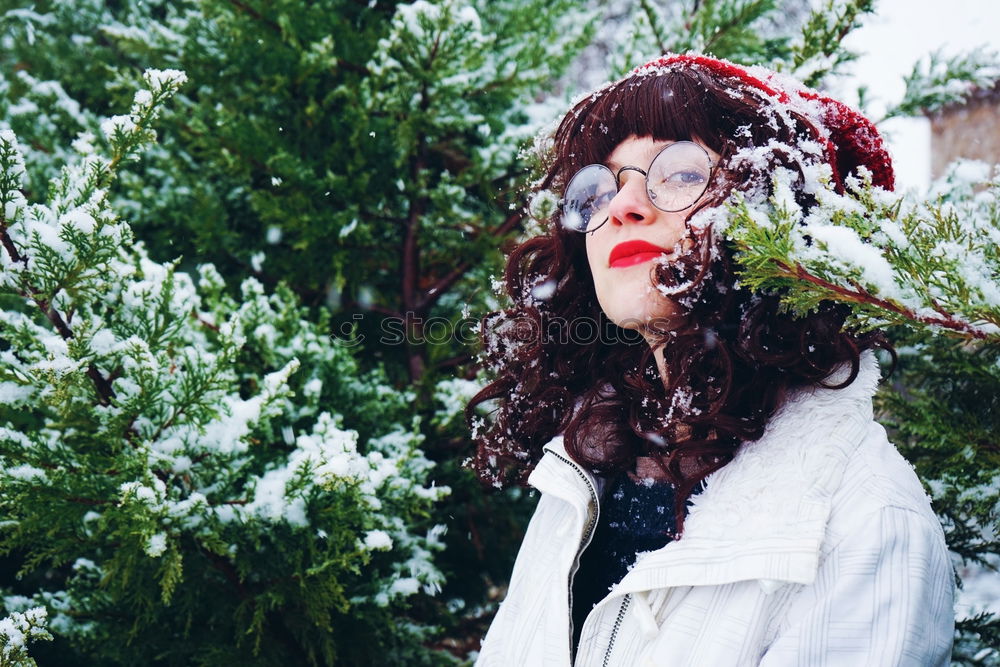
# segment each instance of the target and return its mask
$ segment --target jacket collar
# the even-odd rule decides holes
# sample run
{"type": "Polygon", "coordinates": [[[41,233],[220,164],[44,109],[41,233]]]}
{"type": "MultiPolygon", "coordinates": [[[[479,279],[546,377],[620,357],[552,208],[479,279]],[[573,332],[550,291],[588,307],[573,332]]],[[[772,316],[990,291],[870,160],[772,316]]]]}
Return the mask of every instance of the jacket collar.
{"type": "MultiPolygon", "coordinates": [[[[857,448],[872,420],[872,399],[879,380],[878,362],[870,351],[862,354],[859,374],[853,383],[844,389],[809,388],[792,393],[769,422],[762,438],[741,447],[732,461],[708,477],[703,491],[692,498],[681,539],[642,556],[614,592],[623,593],[671,586],[717,584],[752,579],[774,582],[811,583],[815,577],[833,496],[840,484],[850,454],[857,448]]],[[[600,493],[599,480],[570,459],[559,436],[545,446],[545,454],[528,481],[543,493],[555,495],[575,506],[584,518],[598,510],[591,506],[592,489],[600,493]]],[[[847,379],[847,368],[839,370],[828,379],[828,385],[847,379]]]]}

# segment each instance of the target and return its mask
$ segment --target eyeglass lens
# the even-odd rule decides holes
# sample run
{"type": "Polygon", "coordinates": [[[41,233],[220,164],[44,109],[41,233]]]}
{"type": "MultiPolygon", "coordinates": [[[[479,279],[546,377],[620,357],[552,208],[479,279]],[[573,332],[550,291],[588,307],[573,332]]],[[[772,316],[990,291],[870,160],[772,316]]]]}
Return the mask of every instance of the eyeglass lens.
{"type": "MultiPolygon", "coordinates": [[[[711,160],[704,148],[692,142],[681,141],[669,145],[657,154],[650,165],[645,178],[648,197],[655,207],[666,212],[675,212],[684,210],[694,205],[706,190],[711,173],[711,160]]],[[[592,164],[580,169],[570,181],[565,191],[563,211],[563,224],[568,228],[583,232],[593,231],[606,222],[609,216],[610,203],[619,190],[615,174],[604,165],[592,164]]]]}

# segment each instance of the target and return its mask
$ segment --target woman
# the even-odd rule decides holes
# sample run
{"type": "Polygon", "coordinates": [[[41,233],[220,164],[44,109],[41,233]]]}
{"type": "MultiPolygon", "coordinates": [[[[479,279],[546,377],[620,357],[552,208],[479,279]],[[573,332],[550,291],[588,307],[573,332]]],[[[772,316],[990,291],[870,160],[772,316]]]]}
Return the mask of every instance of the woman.
{"type": "Polygon", "coordinates": [[[555,191],[561,202],[546,231],[513,250],[504,279],[514,306],[486,319],[486,353],[498,376],[468,406],[479,448],[473,463],[482,477],[497,485],[524,480],[542,493],[519,553],[507,595],[482,645],[480,665],[939,665],[948,661],[953,632],[951,567],[941,530],[918,480],[872,418],[872,397],[880,376],[872,348],[889,348],[881,334],[844,330],[845,309],[830,303],[799,319],[780,310],[777,295],[743,289],[734,271],[733,253],[719,235],[729,197],[739,196],[763,212],[771,196],[807,211],[821,199],[823,187],[843,194],[848,177],[863,177],[888,190],[894,185],[891,162],[874,127],[856,112],[773,72],[695,55],[667,55],[576,103],[556,130],[541,192],[555,191]],[[493,401],[494,418],[488,426],[475,418],[475,407],[493,401]]]}

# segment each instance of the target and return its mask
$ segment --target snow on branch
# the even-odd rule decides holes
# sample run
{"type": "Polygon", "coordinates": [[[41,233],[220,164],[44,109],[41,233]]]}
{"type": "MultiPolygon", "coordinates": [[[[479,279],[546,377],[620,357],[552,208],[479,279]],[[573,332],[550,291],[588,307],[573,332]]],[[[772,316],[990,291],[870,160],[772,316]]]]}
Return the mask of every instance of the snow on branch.
{"type": "Polygon", "coordinates": [[[857,55],[843,48],[842,41],[851,31],[860,26],[862,16],[874,12],[874,0],[851,0],[847,2],[840,0],[828,0],[813,10],[803,27],[801,35],[791,45],[791,56],[788,63],[793,76],[809,86],[818,86],[826,75],[842,64],[853,60],[857,55]]]}
{"type": "Polygon", "coordinates": [[[906,89],[903,99],[896,105],[888,110],[883,120],[894,117],[913,116],[935,112],[947,106],[964,102],[977,90],[988,90],[1000,83],[1000,54],[990,49],[982,48],[948,58],[938,50],[917,63],[912,71],[905,79],[906,89]]]}
{"type": "Polygon", "coordinates": [[[43,607],[35,607],[22,612],[14,612],[4,618],[0,619],[0,667],[27,667],[36,665],[36,661],[28,656],[27,649],[28,642],[39,640],[52,640],[52,636],[46,628],[47,620],[47,610],[43,607]]]}
{"type": "MultiPolygon", "coordinates": [[[[87,296],[106,275],[109,264],[116,256],[120,247],[131,239],[130,230],[108,207],[107,193],[122,161],[135,157],[140,149],[155,140],[155,133],[149,128],[165,102],[175,94],[186,79],[182,71],[150,69],[145,72],[144,79],[148,87],[137,92],[129,114],[109,118],[102,122],[102,128],[110,144],[110,157],[90,152],[79,161],[65,166],[50,186],[50,202],[28,205],[21,191],[24,174],[24,161],[14,133],[9,130],[0,130],[0,239],[5,250],[0,256],[0,288],[6,288],[31,301],[46,317],[60,336],[68,340],[74,335],[69,323],[70,302],[74,296],[87,296]]],[[[96,367],[87,370],[103,403],[109,402],[114,393],[110,384],[96,367]]]]}
{"type": "Polygon", "coordinates": [[[689,51],[712,54],[744,62],[759,60],[764,48],[758,24],[775,11],[774,0],[708,0],[694,4],[693,10],[687,9],[684,3],[657,3],[641,0],[633,21],[632,34],[624,40],[632,43],[624,63],[619,68],[623,72],[648,59],[650,53],[681,52],[689,51]]]}
{"type": "MultiPolygon", "coordinates": [[[[784,304],[794,312],[805,313],[827,300],[848,304],[852,310],[851,325],[866,329],[895,325],[932,330],[961,338],[1000,340],[1000,175],[979,163],[957,163],[936,186],[934,200],[921,202],[908,195],[896,195],[872,186],[867,180],[848,179],[849,193],[839,194],[828,187],[817,188],[817,205],[803,210],[776,195],[763,202],[740,197],[728,208],[725,235],[735,246],[744,287],[781,292],[784,304]]],[[[780,170],[776,176],[774,192],[787,192],[789,186],[780,170]]]]}

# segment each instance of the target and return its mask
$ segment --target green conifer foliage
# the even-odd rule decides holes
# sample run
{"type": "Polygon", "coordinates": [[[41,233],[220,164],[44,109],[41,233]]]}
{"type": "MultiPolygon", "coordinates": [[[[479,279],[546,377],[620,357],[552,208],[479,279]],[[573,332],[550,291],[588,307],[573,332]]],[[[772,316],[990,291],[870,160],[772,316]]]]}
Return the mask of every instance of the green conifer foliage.
{"type": "MultiPolygon", "coordinates": [[[[427,367],[469,351],[466,346],[426,344],[419,323],[433,317],[457,317],[455,305],[437,306],[451,292],[483,309],[490,293],[478,287],[496,266],[496,248],[518,228],[525,167],[517,155],[524,142],[553,112],[530,114],[543,85],[562,72],[589,35],[587,21],[566,14],[575,3],[542,1],[371,3],[337,0],[310,3],[213,0],[207,2],[152,0],[111,3],[91,1],[30,3],[5,15],[2,86],[9,90],[9,123],[26,144],[44,146],[41,185],[58,170],[62,148],[80,132],[97,133],[99,118],[124,103],[146,64],[185,70],[190,82],[160,123],[162,141],[137,168],[125,173],[115,191],[118,205],[156,260],[212,261],[226,277],[255,276],[268,286],[283,280],[310,305],[330,304],[347,323],[356,312],[376,335],[382,317],[404,322],[410,343],[384,345],[381,354],[398,356],[410,379],[418,379],[427,367]]],[[[380,335],[366,337],[375,346],[380,335]]]]}
{"type": "Polygon", "coordinates": [[[59,639],[49,660],[80,663],[252,664],[382,664],[383,659],[411,662],[431,660],[419,643],[429,629],[405,620],[407,599],[417,593],[438,591],[443,578],[434,561],[443,528],[428,519],[433,503],[448,492],[428,481],[433,464],[420,453],[421,436],[407,408],[409,395],[395,391],[378,372],[361,370],[351,349],[326,333],[326,317],[314,323],[283,284],[269,295],[259,281],[247,277],[234,300],[214,265],[201,264],[197,278],[151,259],[109,203],[108,189],[120,168],[156,136],[150,126],[164,102],[176,93],[186,77],[177,70],[147,70],[129,112],[101,123],[111,156],[89,149],[69,162],[49,185],[45,202],[31,202],[22,194],[24,163],[15,133],[0,131],[0,237],[3,241],[0,325],[0,517],[0,552],[17,568],[20,581],[4,581],[4,660],[25,665],[24,640],[49,612],[48,628],[59,639]]]}
{"type": "MultiPolygon", "coordinates": [[[[315,420],[324,410],[339,413],[364,450],[398,422],[398,447],[419,448],[437,462],[435,483],[453,489],[424,528],[445,522],[452,529],[428,542],[450,545],[435,561],[449,575],[445,592],[435,601],[407,595],[415,620],[439,621],[451,611],[478,618],[487,592],[505,577],[530,503],[518,493],[487,499],[461,464],[470,441],[457,407],[475,386],[473,370],[456,380],[454,370],[472,359],[477,317],[496,305],[487,281],[501,266],[497,248],[518,232],[522,222],[523,145],[556,111],[536,100],[546,84],[562,72],[593,30],[571,1],[395,2],[326,1],[310,3],[250,0],[82,2],[24,0],[0,15],[0,123],[15,130],[28,168],[22,188],[33,201],[46,201],[50,182],[81,151],[108,150],[101,120],[129,103],[144,66],[183,69],[189,80],[156,122],[160,140],[119,173],[107,191],[115,213],[128,220],[151,265],[172,267],[170,277],[204,274],[200,264],[209,262],[216,272],[193,283],[203,306],[211,299],[247,320],[264,299],[283,320],[265,308],[261,326],[248,326],[242,351],[219,362],[231,372],[190,377],[187,412],[217,409],[228,383],[235,382],[244,399],[262,388],[263,378],[296,356],[302,366],[287,379],[297,394],[280,397],[283,409],[315,420]],[[317,339],[330,334],[345,339],[332,364],[310,363],[299,349],[307,335],[317,339]],[[199,403],[189,396],[210,388],[218,392],[199,403]],[[308,395],[313,375],[323,394],[308,395]],[[298,301],[311,309],[298,313],[291,304],[298,301]]],[[[334,625],[344,637],[361,627],[395,636],[388,619],[355,615],[334,625]]],[[[461,626],[452,645],[461,655],[473,648],[483,629],[461,626]]],[[[258,424],[279,442],[287,442],[286,423],[275,433],[268,412],[258,424]]],[[[364,644],[359,662],[385,657],[377,644],[364,644]]],[[[178,314],[166,311],[155,317],[175,323],[178,314]]],[[[121,655],[146,655],[132,643],[121,655]]],[[[142,320],[135,327],[169,326],[142,320]]]]}

